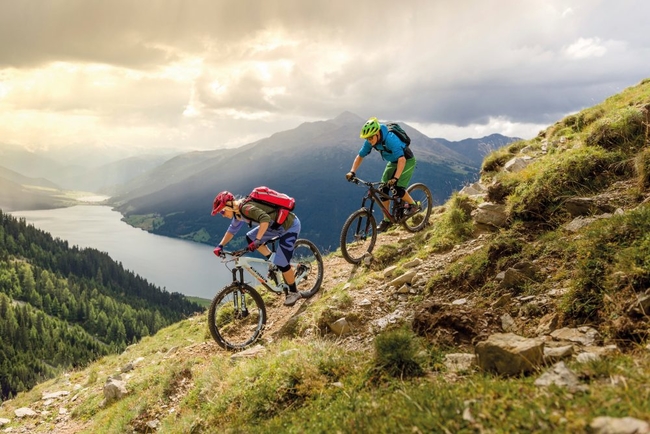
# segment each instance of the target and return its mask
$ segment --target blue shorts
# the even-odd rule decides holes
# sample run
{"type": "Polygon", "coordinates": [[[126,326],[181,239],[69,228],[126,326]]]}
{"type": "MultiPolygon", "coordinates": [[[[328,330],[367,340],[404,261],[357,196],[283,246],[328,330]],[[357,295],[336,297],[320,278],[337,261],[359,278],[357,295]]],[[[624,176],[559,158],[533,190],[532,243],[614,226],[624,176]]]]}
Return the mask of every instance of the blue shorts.
{"type": "MultiPolygon", "coordinates": [[[[291,227],[287,230],[284,230],[281,226],[277,229],[272,229],[269,227],[262,238],[261,241],[265,242],[271,239],[279,236],[279,245],[274,258],[274,264],[279,267],[286,267],[291,261],[293,254],[295,242],[298,239],[301,228],[301,223],[297,216],[296,216],[291,227]]],[[[252,240],[257,238],[256,237],[259,227],[257,226],[247,232],[247,237],[252,240]]]]}

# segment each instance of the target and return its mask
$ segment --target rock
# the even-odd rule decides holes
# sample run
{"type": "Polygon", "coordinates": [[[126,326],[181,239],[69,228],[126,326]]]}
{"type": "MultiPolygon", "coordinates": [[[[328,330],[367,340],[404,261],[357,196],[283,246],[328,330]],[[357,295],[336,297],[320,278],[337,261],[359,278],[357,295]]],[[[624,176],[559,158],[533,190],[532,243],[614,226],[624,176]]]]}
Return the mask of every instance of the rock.
{"type": "Polygon", "coordinates": [[[513,268],[508,268],[503,274],[499,273],[499,277],[501,277],[501,281],[498,288],[504,289],[517,288],[525,283],[530,280],[527,276],[521,273],[513,268]]]}
{"type": "Polygon", "coordinates": [[[399,287],[404,284],[411,284],[412,280],[416,275],[417,274],[415,270],[410,270],[402,275],[397,277],[390,282],[388,284],[389,287],[399,287]]]}
{"type": "Polygon", "coordinates": [[[563,205],[566,210],[572,217],[596,214],[611,213],[615,211],[614,207],[608,204],[593,198],[579,197],[573,197],[566,200],[563,205]]]}
{"type": "Polygon", "coordinates": [[[595,418],[589,425],[589,432],[596,434],[646,434],[650,433],[650,425],[644,421],[630,417],[616,418],[604,416],[600,416],[595,418]]]}
{"type": "Polygon", "coordinates": [[[60,397],[69,395],[70,392],[66,391],[59,391],[55,392],[43,392],[42,397],[41,399],[44,400],[55,399],[60,397]]]}
{"type": "Polygon", "coordinates": [[[493,308],[498,308],[507,306],[511,302],[512,298],[511,294],[508,293],[503,295],[496,301],[490,306],[493,308]]]}
{"type": "Polygon", "coordinates": [[[230,357],[231,360],[234,360],[242,358],[254,358],[266,352],[266,348],[259,344],[247,349],[243,351],[232,354],[230,357]]]}
{"type": "Polygon", "coordinates": [[[113,378],[109,378],[104,386],[103,391],[105,399],[105,403],[109,403],[120,399],[128,393],[126,387],[126,382],[113,378]]]}
{"type": "Polygon", "coordinates": [[[505,163],[503,170],[507,172],[514,173],[518,172],[522,170],[534,160],[530,157],[526,156],[524,157],[516,157],[512,159],[505,163]]]}
{"type": "Polygon", "coordinates": [[[596,361],[600,360],[600,356],[598,354],[587,352],[583,352],[585,353],[581,353],[576,356],[576,361],[580,363],[587,363],[596,361]]]}
{"type": "Polygon", "coordinates": [[[478,364],[481,369],[498,373],[504,375],[516,375],[533,371],[543,363],[543,352],[544,344],[541,340],[522,337],[512,333],[503,333],[489,336],[486,341],[480,342],[476,345],[475,350],[478,357],[478,364]]]}
{"type": "Polygon", "coordinates": [[[419,258],[414,258],[414,259],[404,264],[403,265],[404,268],[414,268],[421,265],[423,261],[419,258]]]}
{"type": "Polygon", "coordinates": [[[534,381],[534,384],[539,387],[546,387],[553,385],[566,388],[571,392],[584,391],[588,390],[587,385],[581,385],[576,374],[567,367],[564,362],[560,361],[534,381]]]}
{"type": "Polygon", "coordinates": [[[388,278],[392,277],[394,273],[397,268],[397,266],[393,265],[394,266],[390,266],[384,269],[383,274],[384,278],[388,278]]]}
{"type": "Polygon", "coordinates": [[[470,371],[472,367],[476,366],[476,361],[477,357],[473,354],[461,353],[455,353],[453,354],[446,354],[443,363],[449,371],[454,372],[465,372],[470,371]]]}
{"type": "Polygon", "coordinates": [[[559,323],[559,317],[557,313],[549,313],[542,317],[540,321],[536,330],[537,335],[539,336],[543,335],[547,335],[551,333],[556,330],[559,323]]]}
{"type": "Polygon", "coordinates": [[[500,319],[501,321],[501,327],[504,332],[509,333],[513,333],[517,331],[517,327],[515,322],[513,318],[508,314],[507,313],[503,315],[502,315],[500,319]]]}
{"type": "Polygon", "coordinates": [[[465,186],[460,190],[459,194],[465,195],[471,197],[483,197],[487,195],[487,189],[483,185],[476,181],[475,183],[465,186]]]}
{"type": "Polygon", "coordinates": [[[479,205],[477,209],[471,213],[475,223],[481,224],[498,228],[506,225],[507,218],[505,205],[491,203],[489,202],[484,202],[479,205]]]}
{"type": "Polygon", "coordinates": [[[550,336],[557,340],[563,340],[578,343],[584,346],[593,345],[600,340],[600,335],[597,330],[589,327],[580,327],[578,328],[563,328],[553,331],[550,336]]]}
{"type": "Polygon", "coordinates": [[[332,332],[339,336],[342,336],[351,332],[351,328],[349,324],[345,318],[341,318],[336,321],[332,323],[328,324],[329,327],[332,332]]]}
{"type": "Polygon", "coordinates": [[[29,408],[25,407],[22,407],[15,410],[14,413],[17,418],[32,417],[36,417],[37,413],[33,410],[29,408]]]}
{"type": "Polygon", "coordinates": [[[549,347],[545,346],[544,351],[544,356],[545,362],[554,363],[569,357],[574,354],[573,345],[564,345],[566,346],[553,347],[549,347]]]}

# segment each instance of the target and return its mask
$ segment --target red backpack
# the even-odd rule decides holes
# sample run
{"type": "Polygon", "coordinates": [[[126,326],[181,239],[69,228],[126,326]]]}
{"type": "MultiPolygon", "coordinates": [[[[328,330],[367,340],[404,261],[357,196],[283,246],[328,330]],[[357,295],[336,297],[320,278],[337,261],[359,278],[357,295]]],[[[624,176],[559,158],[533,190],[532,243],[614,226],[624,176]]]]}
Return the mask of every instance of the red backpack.
{"type": "Polygon", "coordinates": [[[295,206],[295,200],[294,198],[265,186],[261,186],[253,189],[244,201],[244,204],[250,200],[275,207],[278,209],[276,220],[278,224],[284,223],[290,211],[294,210],[295,206]]]}

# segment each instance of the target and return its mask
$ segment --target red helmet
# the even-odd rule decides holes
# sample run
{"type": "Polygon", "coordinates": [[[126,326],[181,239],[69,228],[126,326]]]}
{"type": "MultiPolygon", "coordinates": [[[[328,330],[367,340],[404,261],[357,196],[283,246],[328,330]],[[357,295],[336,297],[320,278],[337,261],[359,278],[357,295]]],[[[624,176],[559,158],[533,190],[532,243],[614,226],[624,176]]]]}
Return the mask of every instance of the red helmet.
{"type": "Polygon", "coordinates": [[[227,202],[235,201],[233,194],[228,191],[221,191],[215,198],[213,204],[213,209],[211,215],[213,216],[220,212],[223,208],[227,206],[227,202]]]}

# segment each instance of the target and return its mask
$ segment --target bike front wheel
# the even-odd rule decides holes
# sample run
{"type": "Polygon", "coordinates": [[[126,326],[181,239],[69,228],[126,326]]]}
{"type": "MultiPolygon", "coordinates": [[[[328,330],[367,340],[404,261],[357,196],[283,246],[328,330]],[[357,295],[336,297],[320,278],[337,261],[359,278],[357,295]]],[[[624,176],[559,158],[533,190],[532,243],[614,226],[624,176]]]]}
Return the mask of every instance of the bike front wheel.
{"type": "Polygon", "coordinates": [[[415,183],[407,188],[407,192],[414,200],[418,204],[420,209],[414,214],[407,217],[401,221],[402,226],[408,231],[414,233],[422,230],[428,224],[432,211],[433,199],[430,191],[427,186],[421,183],[415,183]]]}
{"type": "Polygon", "coordinates": [[[371,253],[376,242],[377,237],[376,222],[371,212],[363,208],[352,213],[345,222],[340,237],[340,245],[343,258],[351,264],[359,264],[367,254],[371,253]]]}
{"type": "Polygon", "coordinates": [[[315,244],[308,240],[304,239],[298,239],[295,243],[291,264],[294,270],[296,285],[303,298],[310,298],[319,291],[322,283],[324,273],[324,269],[322,256],[315,244]]]}
{"type": "Polygon", "coordinates": [[[264,303],[259,293],[249,285],[238,282],[234,282],[217,293],[212,302],[208,311],[208,326],[213,339],[223,348],[227,350],[241,350],[252,344],[261,336],[266,322],[266,312],[264,303]]]}

